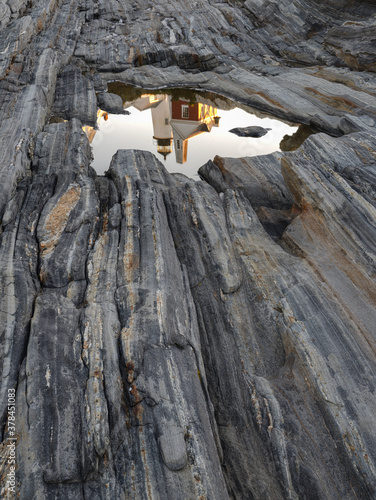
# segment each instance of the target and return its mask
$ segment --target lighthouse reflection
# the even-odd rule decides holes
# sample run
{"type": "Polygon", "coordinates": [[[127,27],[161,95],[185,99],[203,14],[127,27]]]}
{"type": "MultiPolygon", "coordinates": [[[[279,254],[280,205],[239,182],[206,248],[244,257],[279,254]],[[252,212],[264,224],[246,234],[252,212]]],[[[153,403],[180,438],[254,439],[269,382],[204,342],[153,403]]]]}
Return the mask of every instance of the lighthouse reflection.
{"type": "Polygon", "coordinates": [[[290,135],[297,129],[267,116],[246,106],[241,107],[229,99],[211,92],[204,93],[188,89],[167,89],[152,91],[129,86],[116,82],[108,85],[108,92],[118,94],[122,99],[124,110],[131,114],[112,114],[99,110],[96,128],[84,127],[92,147],[93,159],[91,165],[100,176],[108,170],[113,155],[120,149],[135,149],[152,152],[163,161],[165,167],[168,172],[182,174],[197,180],[199,168],[217,155],[234,158],[267,154],[279,150],[279,143],[286,134],[290,135]],[[238,137],[228,131],[236,127],[247,127],[258,126],[273,129],[261,138],[238,137]]]}
{"type": "Polygon", "coordinates": [[[133,107],[142,112],[149,109],[151,110],[152,121],[153,125],[153,137],[157,152],[166,159],[174,150],[175,154],[175,159],[177,163],[184,164],[187,160],[189,139],[206,132],[210,132],[213,127],[218,127],[220,118],[217,113],[218,109],[211,104],[199,102],[191,102],[181,99],[173,99],[170,95],[162,94],[145,94],[133,101],[128,101],[124,103],[124,109],[133,107]]]}

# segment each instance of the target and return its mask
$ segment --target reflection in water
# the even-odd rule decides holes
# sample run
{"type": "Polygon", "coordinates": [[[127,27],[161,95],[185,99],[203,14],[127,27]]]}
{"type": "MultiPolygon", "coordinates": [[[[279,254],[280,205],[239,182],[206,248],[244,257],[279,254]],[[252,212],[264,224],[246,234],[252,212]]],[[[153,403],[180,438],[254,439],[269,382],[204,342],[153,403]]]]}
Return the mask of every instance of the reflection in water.
{"type": "Polygon", "coordinates": [[[188,151],[188,141],[189,139],[205,132],[210,132],[213,126],[219,126],[219,118],[217,115],[217,110],[214,106],[198,102],[191,102],[182,99],[172,100],[171,95],[161,94],[145,94],[133,101],[124,102],[124,108],[134,107],[141,112],[151,108],[153,128],[153,138],[157,147],[157,152],[166,159],[168,155],[172,153],[174,144],[175,156],[176,162],[180,164],[186,163],[188,151]]]}
{"type": "Polygon", "coordinates": [[[317,132],[311,127],[305,124],[299,126],[298,130],[291,136],[288,135],[284,136],[280,144],[281,151],[294,151],[300,147],[307,138],[311,135],[317,132]]]}
{"type": "MultiPolygon", "coordinates": [[[[97,130],[96,128],[88,126],[83,126],[82,128],[83,130],[86,134],[89,140],[90,144],[91,144],[96,134],[97,130]]],[[[108,113],[104,111],[99,109],[97,112],[97,125],[98,127],[102,119],[107,122],[108,118],[108,113]]]]}
{"type": "Polygon", "coordinates": [[[200,95],[196,91],[174,90],[161,94],[135,89],[125,92],[122,87],[122,92],[117,92],[123,98],[124,108],[130,110],[130,115],[111,115],[99,109],[96,129],[84,127],[93,148],[94,160],[92,165],[100,175],[108,168],[112,157],[118,149],[144,149],[163,157],[164,163],[169,172],[180,172],[192,177],[197,177],[197,169],[216,155],[234,157],[251,156],[270,153],[279,149],[279,142],[285,134],[291,134],[296,128],[270,118],[261,118],[236,107],[232,101],[213,94],[200,95]],[[239,137],[229,133],[230,128],[254,125],[272,129],[266,136],[258,139],[239,137]],[[192,138],[193,142],[188,155],[188,144],[192,138]]]}

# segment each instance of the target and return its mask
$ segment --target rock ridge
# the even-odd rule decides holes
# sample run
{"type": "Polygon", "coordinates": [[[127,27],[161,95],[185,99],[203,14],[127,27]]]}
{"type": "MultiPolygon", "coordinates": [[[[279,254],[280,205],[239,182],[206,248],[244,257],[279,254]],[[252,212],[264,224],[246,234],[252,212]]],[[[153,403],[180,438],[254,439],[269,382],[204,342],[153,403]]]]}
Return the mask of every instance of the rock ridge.
{"type": "Polygon", "coordinates": [[[16,390],[16,488],[20,498],[221,500],[234,499],[371,499],[375,497],[376,438],[373,422],[375,413],[376,209],[376,117],[373,36],[375,9],[371,2],[314,1],[179,2],[56,0],[2,2],[0,42],[0,369],[2,498],[16,498],[4,479],[8,473],[7,389],[16,390]],[[298,149],[249,158],[214,158],[200,168],[200,182],[167,171],[153,154],[138,150],[118,150],[103,177],[91,167],[91,148],[83,127],[95,124],[98,104],[120,112],[119,97],[107,92],[107,83],[116,80],[144,88],[186,87],[214,91],[243,104],[293,122],[313,126],[322,132],[309,136],[298,149]]]}

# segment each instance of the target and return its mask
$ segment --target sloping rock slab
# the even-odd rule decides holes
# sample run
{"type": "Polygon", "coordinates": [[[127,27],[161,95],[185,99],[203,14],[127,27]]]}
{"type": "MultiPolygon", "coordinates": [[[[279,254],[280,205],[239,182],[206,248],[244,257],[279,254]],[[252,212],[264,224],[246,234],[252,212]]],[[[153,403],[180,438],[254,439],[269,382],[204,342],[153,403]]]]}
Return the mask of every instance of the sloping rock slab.
{"type": "Polygon", "coordinates": [[[272,130],[269,128],[265,128],[257,126],[247,126],[249,127],[238,128],[234,128],[229,131],[230,132],[240,137],[244,137],[259,138],[267,134],[269,130],[272,130]]]}

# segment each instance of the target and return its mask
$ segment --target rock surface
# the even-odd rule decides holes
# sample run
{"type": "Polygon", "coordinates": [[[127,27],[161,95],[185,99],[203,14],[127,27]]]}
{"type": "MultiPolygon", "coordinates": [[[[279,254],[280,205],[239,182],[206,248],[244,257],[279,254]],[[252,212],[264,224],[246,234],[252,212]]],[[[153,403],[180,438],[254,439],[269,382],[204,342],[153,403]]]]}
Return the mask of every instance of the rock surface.
{"type": "Polygon", "coordinates": [[[270,129],[257,126],[249,126],[247,127],[235,128],[230,130],[229,132],[233,133],[241,137],[248,137],[259,138],[267,134],[270,129]]]}
{"type": "Polygon", "coordinates": [[[376,495],[376,434],[374,429],[376,372],[376,82],[373,44],[375,7],[372,2],[293,0],[249,0],[242,2],[87,0],[0,1],[0,340],[1,497],[8,499],[147,499],[180,500],[373,499],[376,495]],[[152,153],[122,149],[115,154],[105,176],[97,176],[91,165],[91,148],[82,127],[96,123],[97,105],[120,112],[121,102],[107,92],[107,83],[116,80],[143,88],[188,87],[216,92],[247,106],[317,130],[297,149],[254,158],[214,158],[200,169],[201,182],[168,173],[152,153]],[[12,437],[8,408],[8,389],[16,393],[16,431],[12,437]],[[7,479],[12,472],[8,444],[16,437],[15,493],[7,479]]]}
{"type": "Polygon", "coordinates": [[[98,94],[97,98],[98,106],[104,111],[115,114],[129,114],[129,112],[123,109],[123,102],[120,96],[110,93],[106,92],[98,94]]]}

